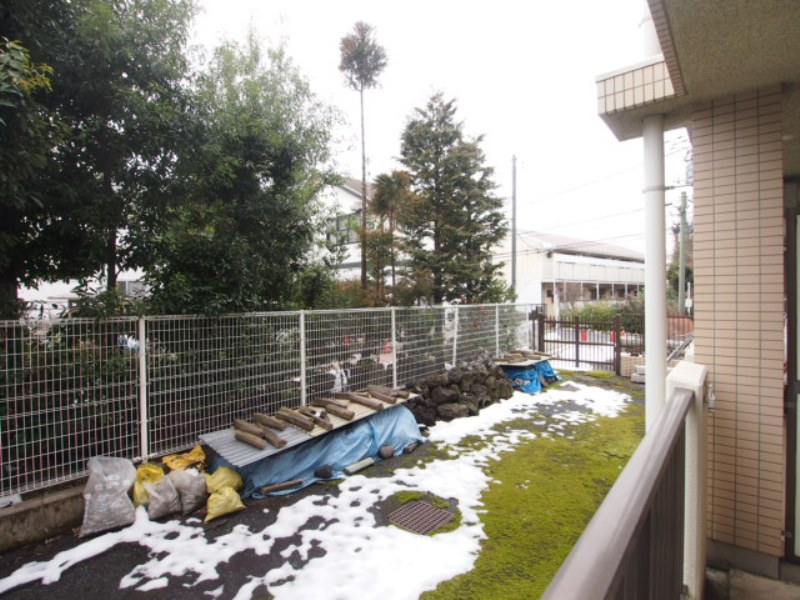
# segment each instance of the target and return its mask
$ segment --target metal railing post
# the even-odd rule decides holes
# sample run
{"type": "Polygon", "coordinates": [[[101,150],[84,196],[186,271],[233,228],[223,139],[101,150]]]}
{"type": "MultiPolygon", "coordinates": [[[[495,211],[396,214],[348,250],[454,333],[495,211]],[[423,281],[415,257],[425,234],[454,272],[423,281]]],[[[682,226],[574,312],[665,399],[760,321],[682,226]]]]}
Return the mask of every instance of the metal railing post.
{"type": "Polygon", "coordinates": [[[575,349],[575,367],[579,367],[580,363],[580,342],[581,338],[579,317],[574,317],[573,321],[574,327],[575,349]]]}
{"type": "Polygon", "coordinates": [[[536,350],[541,352],[545,352],[545,324],[546,324],[544,311],[540,311],[538,314],[538,330],[537,332],[538,338],[537,342],[538,346],[536,350]]]}
{"type": "Polygon", "coordinates": [[[300,344],[300,369],[301,391],[301,406],[307,406],[307,394],[306,387],[307,383],[306,362],[306,341],[305,318],[305,311],[301,310],[299,316],[300,344]]]}
{"type": "Polygon", "coordinates": [[[459,329],[459,309],[456,305],[454,316],[454,328],[453,343],[452,364],[454,368],[457,363],[457,352],[459,329]]]}
{"type": "Polygon", "coordinates": [[[139,341],[139,358],[138,362],[139,374],[139,391],[140,445],[142,463],[146,461],[149,455],[148,416],[147,364],[147,354],[146,321],[142,316],[137,323],[137,333],[139,341]]]}
{"type": "Polygon", "coordinates": [[[615,373],[617,376],[621,376],[621,356],[622,352],[621,343],[621,318],[619,314],[614,317],[613,331],[614,333],[614,363],[615,373]]]}
{"type": "Polygon", "coordinates": [[[397,353],[396,319],[396,308],[392,307],[391,310],[391,350],[393,370],[392,375],[392,388],[398,388],[398,376],[397,353]]]}
{"type": "Polygon", "coordinates": [[[500,356],[500,324],[499,309],[499,305],[495,305],[495,343],[496,349],[495,356],[498,357],[500,356]]]}

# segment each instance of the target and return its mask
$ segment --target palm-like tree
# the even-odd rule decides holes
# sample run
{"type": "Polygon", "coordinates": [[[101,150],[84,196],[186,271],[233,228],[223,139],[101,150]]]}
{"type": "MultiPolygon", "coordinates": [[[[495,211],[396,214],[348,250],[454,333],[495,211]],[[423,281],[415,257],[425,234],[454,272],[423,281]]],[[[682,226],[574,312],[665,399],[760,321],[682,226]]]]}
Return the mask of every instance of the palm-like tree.
{"type": "Polygon", "coordinates": [[[362,220],[360,236],[361,250],[361,283],[362,291],[366,292],[367,284],[367,267],[366,244],[367,222],[367,195],[364,108],[364,90],[375,87],[377,83],[377,77],[387,65],[387,56],[384,48],[375,42],[374,33],[374,28],[370,25],[360,21],[355,24],[353,32],[343,37],[340,42],[340,52],[341,56],[339,70],[343,72],[350,87],[359,92],[360,102],[362,161],[362,220]]]}
{"type": "Polygon", "coordinates": [[[394,236],[396,228],[396,217],[398,210],[407,205],[412,196],[410,175],[406,172],[397,170],[389,174],[381,174],[375,179],[371,204],[371,212],[379,218],[380,226],[382,232],[385,222],[388,226],[390,253],[390,259],[392,294],[392,302],[396,302],[396,246],[394,236]]]}

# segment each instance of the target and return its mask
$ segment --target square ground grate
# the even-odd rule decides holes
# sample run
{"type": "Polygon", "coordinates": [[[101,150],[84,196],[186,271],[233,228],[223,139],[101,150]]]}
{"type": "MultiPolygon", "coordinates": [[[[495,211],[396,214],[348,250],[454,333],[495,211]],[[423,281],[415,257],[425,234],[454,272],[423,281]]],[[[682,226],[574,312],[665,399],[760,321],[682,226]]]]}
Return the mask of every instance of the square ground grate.
{"type": "Polygon", "coordinates": [[[436,507],[424,501],[419,500],[415,500],[407,503],[391,513],[388,517],[390,522],[416,533],[423,534],[427,534],[435,530],[444,525],[453,519],[454,514],[447,510],[436,507]]]}

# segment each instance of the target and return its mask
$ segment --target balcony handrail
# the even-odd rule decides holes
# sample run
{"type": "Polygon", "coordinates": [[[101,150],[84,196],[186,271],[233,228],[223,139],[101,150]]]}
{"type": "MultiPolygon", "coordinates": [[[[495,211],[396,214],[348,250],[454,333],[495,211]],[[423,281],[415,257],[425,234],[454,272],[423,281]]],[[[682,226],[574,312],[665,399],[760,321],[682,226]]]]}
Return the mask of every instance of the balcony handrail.
{"type": "Polygon", "coordinates": [[[659,484],[666,470],[675,445],[681,440],[686,417],[695,397],[694,391],[678,388],[673,392],[660,417],[644,438],[542,597],[547,600],[586,600],[616,597],[616,592],[622,582],[624,565],[646,520],[659,484]]]}

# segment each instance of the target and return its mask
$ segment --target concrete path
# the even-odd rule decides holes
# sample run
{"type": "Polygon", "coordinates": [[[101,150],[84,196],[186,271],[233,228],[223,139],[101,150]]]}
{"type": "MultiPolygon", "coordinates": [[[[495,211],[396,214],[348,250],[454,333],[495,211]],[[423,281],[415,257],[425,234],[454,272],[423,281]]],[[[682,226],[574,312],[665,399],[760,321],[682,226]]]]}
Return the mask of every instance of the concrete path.
{"type": "Polygon", "coordinates": [[[800,600],[800,585],[791,584],[754,575],[738,570],[727,571],[712,569],[707,569],[707,578],[706,600],[800,600]]]}

